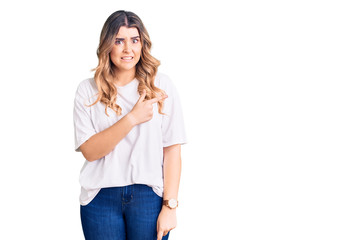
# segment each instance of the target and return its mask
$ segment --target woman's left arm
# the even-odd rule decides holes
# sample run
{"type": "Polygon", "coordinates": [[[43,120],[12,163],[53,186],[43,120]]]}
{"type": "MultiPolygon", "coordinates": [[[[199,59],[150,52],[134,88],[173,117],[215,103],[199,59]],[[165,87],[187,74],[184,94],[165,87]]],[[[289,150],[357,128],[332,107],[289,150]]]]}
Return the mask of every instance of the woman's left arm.
{"type": "MultiPolygon", "coordinates": [[[[163,199],[168,200],[172,198],[177,199],[180,180],[181,170],[181,145],[179,144],[163,147],[164,165],[163,163],[164,175],[164,188],[163,199]]],[[[163,205],[160,213],[157,220],[157,239],[161,240],[163,236],[167,235],[168,232],[176,227],[177,223],[176,216],[176,209],[171,209],[168,207],[163,205]]]]}

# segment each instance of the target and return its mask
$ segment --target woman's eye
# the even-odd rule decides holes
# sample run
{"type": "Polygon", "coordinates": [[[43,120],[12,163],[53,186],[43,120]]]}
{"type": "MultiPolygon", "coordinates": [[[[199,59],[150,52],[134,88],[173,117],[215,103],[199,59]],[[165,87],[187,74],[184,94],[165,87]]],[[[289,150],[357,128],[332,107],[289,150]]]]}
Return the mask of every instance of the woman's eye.
{"type": "MultiPolygon", "coordinates": [[[[115,43],[116,45],[123,44],[123,40],[115,40],[115,43]]],[[[133,39],[133,43],[136,43],[140,40],[137,39],[133,39]]]]}

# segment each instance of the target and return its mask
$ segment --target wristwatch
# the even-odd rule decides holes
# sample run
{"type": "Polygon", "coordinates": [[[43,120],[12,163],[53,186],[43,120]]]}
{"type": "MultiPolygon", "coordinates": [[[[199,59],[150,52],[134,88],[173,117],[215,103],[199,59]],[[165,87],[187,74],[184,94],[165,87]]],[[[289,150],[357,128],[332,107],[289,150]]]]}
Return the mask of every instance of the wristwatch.
{"type": "Polygon", "coordinates": [[[163,200],[163,205],[164,205],[170,208],[171,209],[176,209],[174,208],[178,207],[178,201],[175,199],[170,199],[168,200],[163,200]]]}

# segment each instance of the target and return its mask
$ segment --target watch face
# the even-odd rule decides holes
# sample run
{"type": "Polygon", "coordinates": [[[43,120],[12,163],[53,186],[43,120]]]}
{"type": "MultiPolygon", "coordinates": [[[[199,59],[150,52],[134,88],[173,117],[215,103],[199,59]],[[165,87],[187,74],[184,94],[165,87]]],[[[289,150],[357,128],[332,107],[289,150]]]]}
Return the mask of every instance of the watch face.
{"type": "Polygon", "coordinates": [[[172,208],[175,208],[177,205],[177,201],[174,199],[170,199],[168,203],[170,204],[168,205],[172,208]]]}

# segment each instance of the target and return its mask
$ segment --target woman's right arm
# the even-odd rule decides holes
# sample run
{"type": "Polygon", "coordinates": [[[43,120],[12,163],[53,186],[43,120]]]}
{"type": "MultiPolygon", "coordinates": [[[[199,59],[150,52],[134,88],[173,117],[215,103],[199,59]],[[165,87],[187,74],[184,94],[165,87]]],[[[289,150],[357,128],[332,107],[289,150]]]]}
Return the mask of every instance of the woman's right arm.
{"type": "Polygon", "coordinates": [[[110,127],[92,136],[84,143],[79,147],[82,153],[86,160],[91,162],[99,159],[111,152],[120,141],[130,132],[132,128],[138,124],[148,121],[152,119],[153,113],[153,106],[152,104],[164,99],[167,98],[167,95],[162,96],[148,100],[143,101],[146,95],[144,91],[140,96],[138,101],[130,112],[110,127]]]}
{"type": "Polygon", "coordinates": [[[122,118],[110,127],[96,134],[91,137],[84,143],[79,147],[82,153],[86,160],[91,162],[99,159],[106,155],[113,150],[116,145],[127,135],[136,124],[130,118],[129,113],[122,118]]]}

